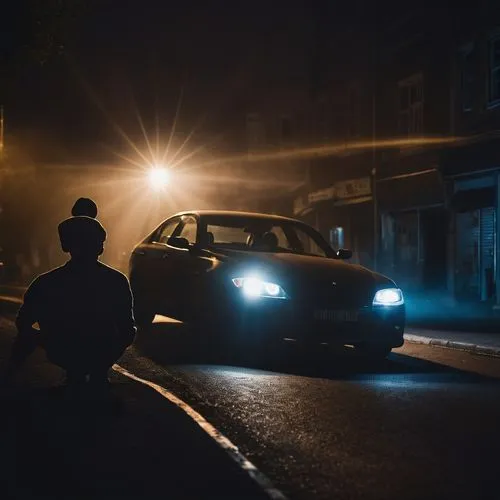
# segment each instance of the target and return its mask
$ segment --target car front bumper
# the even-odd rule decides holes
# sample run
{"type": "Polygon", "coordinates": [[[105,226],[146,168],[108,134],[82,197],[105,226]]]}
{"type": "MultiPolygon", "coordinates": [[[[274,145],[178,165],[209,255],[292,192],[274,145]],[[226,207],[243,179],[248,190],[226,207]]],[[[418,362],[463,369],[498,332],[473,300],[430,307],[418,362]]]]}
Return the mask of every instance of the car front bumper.
{"type": "Polygon", "coordinates": [[[264,342],[271,339],[290,339],[307,343],[326,343],[330,345],[379,345],[393,348],[402,346],[405,323],[405,305],[396,306],[378,307],[367,306],[338,312],[332,305],[327,309],[314,307],[308,304],[298,304],[290,300],[268,299],[260,299],[252,301],[243,301],[235,305],[232,311],[234,331],[245,340],[264,342]]]}

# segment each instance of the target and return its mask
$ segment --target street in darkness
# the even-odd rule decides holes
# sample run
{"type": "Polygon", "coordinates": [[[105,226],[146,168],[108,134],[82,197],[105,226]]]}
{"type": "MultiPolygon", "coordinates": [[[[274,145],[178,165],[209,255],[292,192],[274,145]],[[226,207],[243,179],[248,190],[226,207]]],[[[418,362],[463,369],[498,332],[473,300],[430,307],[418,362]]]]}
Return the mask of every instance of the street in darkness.
{"type": "Polygon", "coordinates": [[[0,499],[155,499],[344,500],[499,499],[500,375],[500,2],[481,0],[468,7],[359,0],[355,2],[254,0],[250,3],[221,1],[16,0],[3,7],[0,40],[0,499]]]}
{"type": "Polygon", "coordinates": [[[496,451],[500,442],[500,432],[496,431],[500,410],[499,393],[500,359],[475,356],[455,350],[409,344],[395,351],[386,362],[376,366],[367,366],[348,358],[342,361],[321,353],[317,357],[301,359],[300,352],[295,354],[295,359],[276,370],[194,364],[161,366],[144,357],[134,361],[127,359],[125,363],[171,387],[213,419],[217,426],[240,446],[245,454],[293,498],[496,498],[496,451]]]}
{"type": "MultiPolygon", "coordinates": [[[[375,366],[367,366],[354,359],[333,357],[325,353],[310,354],[305,358],[293,350],[286,350],[287,361],[277,361],[275,366],[220,365],[193,354],[183,337],[189,338],[183,325],[161,324],[155,329],[154,340],[144,341],[127,354],[120,365],[138,376],[157,383],[182,398],[239,447],[240,451],[289,498],[411,498],[497,498],[494,456],[500,443],[500,432],[496,431],[500,410],[499,396],[500,359],[473,355],[457,350],[411,344],[395,351],[388,360],[375,366]]],[[[137,476],[143,473],[144,460],[162,453],[160,446],[168,446],[177,428],[170,427],[156,438],[141,439],[155,394],[122,380],[118,390],[132,406],[117,422],[120,428],[133,415],[137,429],[129,429],[122,446],[135,443],[129,451],[137,476]],[[144,408],[142,416],[136,407],[144,408]]],[[[159,406],[156,402],[154,420],[169,423],[173,413],[186,426],[190,418],[169,405],[159,406]]],[[[210,467],[214,474],[222,473],[228,482],[237,473],[230,460],[219,457],[218,468],[210,467]]],[[[39,365],[38,387],[57,383],[57,374],[39,365]]],[[[107,492],[122,491],[123,485],[108,485],[102,490],[101,477],[90,475],[88,487],[107,492]]],[[[11,323],[2,320],[2,348],[12,333],[11,323]]],[[[201,473],[195,464],[204,457],[193,457],[192,481],[201,473]]],[[[240,478],[233,485],[235,493],[246,482],[240,478]]],[[[183,483],[180,476],[169,480],[170,486],[183,483]]],[[[49,443],[45,453],[56,456],[57,452],[49,443]]],[[[33,382],[21,377],[21,387],[33,382]]],[[[64,468],[71,475],[71,464],[64,468]]],[[[202,493],[192,498],[207,498],[202,493]]],[[[158,486],[153,482],[149,491],[158,486]]],[[[197,436],[203,441],[211,438],[197,436]]]]}

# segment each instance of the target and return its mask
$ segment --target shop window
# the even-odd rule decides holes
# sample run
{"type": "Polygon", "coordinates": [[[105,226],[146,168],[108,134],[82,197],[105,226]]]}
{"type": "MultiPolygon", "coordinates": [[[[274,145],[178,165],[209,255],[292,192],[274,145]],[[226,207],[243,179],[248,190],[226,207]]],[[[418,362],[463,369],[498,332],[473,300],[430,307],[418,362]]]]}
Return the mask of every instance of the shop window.
{"type": "Polygon", "coordinates": [[[395,252],[398,263],[406,265],[417,263],[418,251],[418,219],[416,213],[400,214],[395,221],[395,252]]]}
{"type": "Polygon", "coordinates": [[[399,99],[399,131],[404,135],[409,136],[423,133],[423,104],[424,100],[423,91],[423,79],[421,73],[398,83],[399,99]]]}

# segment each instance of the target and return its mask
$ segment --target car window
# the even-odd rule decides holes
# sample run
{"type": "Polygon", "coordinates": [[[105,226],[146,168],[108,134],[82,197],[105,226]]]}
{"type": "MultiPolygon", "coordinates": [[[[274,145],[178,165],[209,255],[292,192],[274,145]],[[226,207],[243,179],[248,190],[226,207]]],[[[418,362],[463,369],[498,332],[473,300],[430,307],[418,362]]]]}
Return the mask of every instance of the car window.
{"type": "Polygon", "coordinates": [[[169,238],[170,238],[180,222],[179,218],[171,220],[165,223],[153,237],[152,242],[166,244],[169,238]]]}
{"type": "Polygon", "coordinates": [[[196,243],[197,233],[197,222],[194,218],[190,217],[183,220],[183,226],[181,231],[177,237],[185,238],[192,244],[196,243]]]}
{"type": "Polygon", "coordinates": [[[269,231],[276,235],[278,242],[278,247],[283,249],[287,249],[291,250],[292,248],[290,243],[282,227],[280,226],[275,226],[269,231]]]}
{"type": "Polygon", "coordinates": [[[330,256],[328,244],[322,238],[320,234],[315,232],[313,228],[308,229],[302,225],[292,222],[275,223],[275,221],[250,217],[233,217],[211,216],[204,219],[206,230],[210,237],[211,245],[216,247],[247,251],[288,252],[314,256],[326,257],[330,256]],[[276,238],[275,242],[267,237],[268,233],[272,233],[276,238]]]}
{"type": "Polygon", "coordinates": [[[312,237],[299,227],[295,227],[294,230],[295,234],[300,242],[301,248],[301,252],[306,254],[316,256],[327,257],[326,252],[316,243],[312,237]]]}
{"type": "Polygon", "coordinates": [[[207,232],[212,233],[214,238],[213,241],[214,244],[230,244],[234,243],[241,244],[246,244],[249,234],[244,231],[244,228],[240,227],[228,227],[220,225],[207,225],[207,232]]]}

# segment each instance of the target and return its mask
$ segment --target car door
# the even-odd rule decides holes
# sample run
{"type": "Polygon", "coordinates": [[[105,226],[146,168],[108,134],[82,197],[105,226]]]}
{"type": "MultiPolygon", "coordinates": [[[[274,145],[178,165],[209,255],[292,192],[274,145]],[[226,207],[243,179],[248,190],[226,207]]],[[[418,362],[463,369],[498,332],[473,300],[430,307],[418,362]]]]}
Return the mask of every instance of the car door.
{"type": "Polygon", "coordinates": [[[195,293],[193,279],[197,275],[198,261],[198,255],[196,248],[198,237],[198,221],[196,217],[191,215],[182,216],[181,224],[177,227],[173,236],[186,239],[190,245],[190,249],[173,249],[170,265],[175,269],[175,279],[171,284],[171,294],[175,296],[176,312],[181,319],[185,319],[189,315],[191,304],[191,298],[193,293],[195,293]]]}
{"type": "Polygon", "coordinates": [[[175,281],[175,269],[171,257],[176,251],[167,244],[169,238],[175,234],[181,223],[181,217],[176,217],[166,221],[152,234],[150,238],[134,250],[133,261],[133,266],[130,274],[132,287],[135,295],[147,304],[154,312],[167,315],[175,310],[175,294],[170,284],[175,281]]]}

